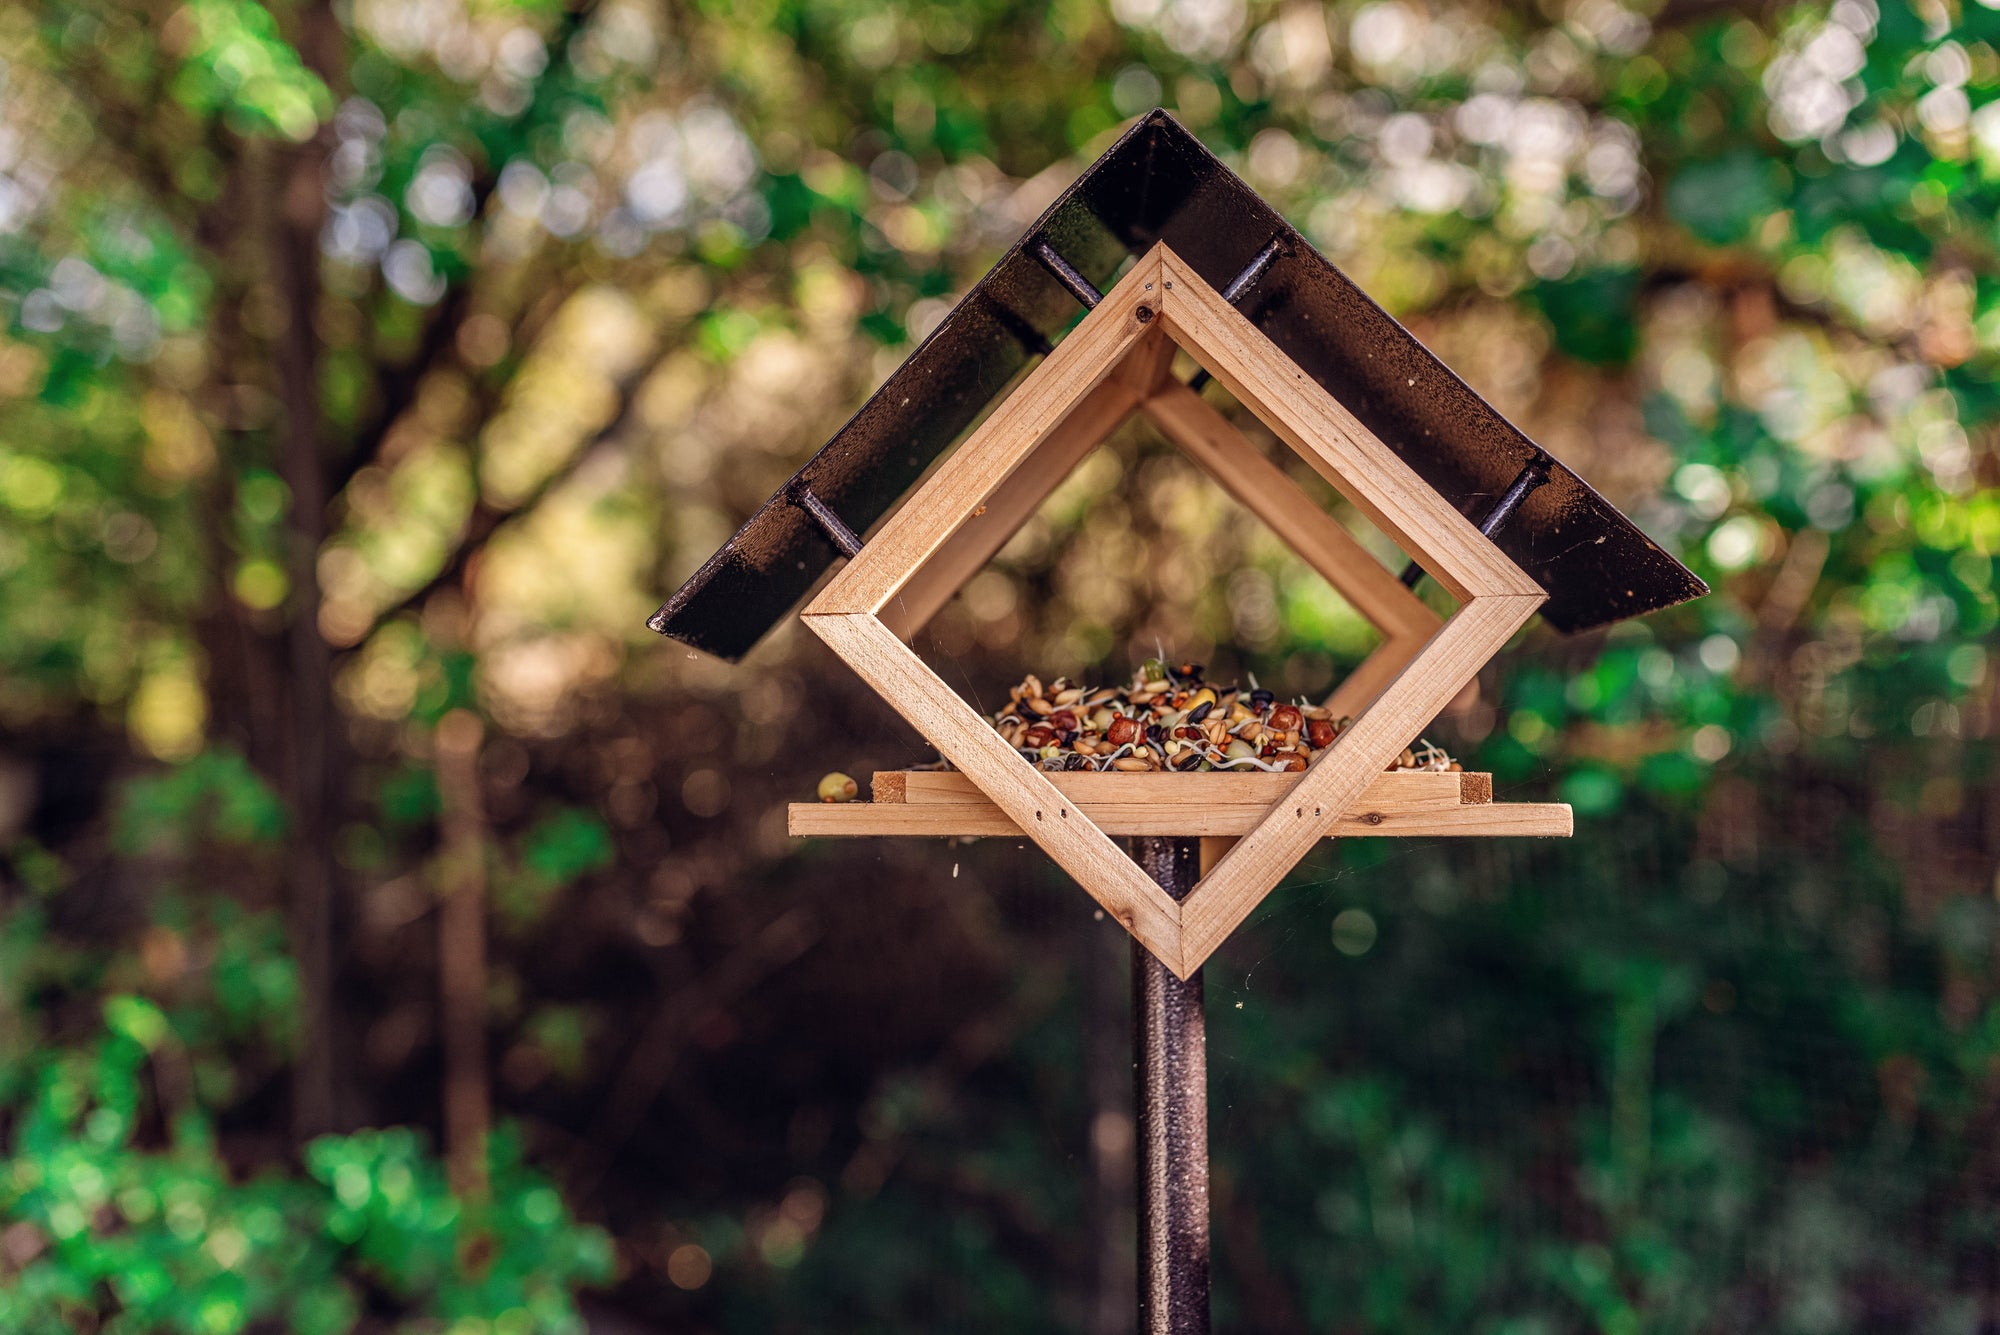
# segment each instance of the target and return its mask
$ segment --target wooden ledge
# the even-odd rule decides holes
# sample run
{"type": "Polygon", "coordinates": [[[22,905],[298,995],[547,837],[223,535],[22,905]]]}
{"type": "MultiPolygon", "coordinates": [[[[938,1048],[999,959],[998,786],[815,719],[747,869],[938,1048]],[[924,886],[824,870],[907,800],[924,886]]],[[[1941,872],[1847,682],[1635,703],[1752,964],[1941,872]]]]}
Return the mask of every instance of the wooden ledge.
{"type": "MultiPolygon", "coordinates": [[[[1196,837],[1245,836],[1297,782],[1296,774],[1070,772],[1047,774],[1055,789],[1106,834],[1196,837]]],[[[1493,803],[1491,775],[1468,773],[1394,773],[1383,773],[1330,832],[1330,836],[1569,837],[1574,827],[1567,804],[1493,803]]],[[[865,803],[794,803],[788,808],[788,832],[795,836],[1003,836],[1023,834],[1022,827],[982,794],[964,773],[943,771],[876,772],[872,781],[873,801],[865,803]]],[[[1064,807],[1044,813],[1050,822],[1070,819],[1072,808],[1064,807]]]]}
{"type": "MultiPolygon", "coordinates": [[[[1298,782],[1298,773],[1204,771],[1190,774],[1155,772],[1131,773],[1116,771],[1044,772],[1058,791],[1083,805],[1143,802],[1185,808],[1223,804],[1268,807],[1298,782]]],[[[1382,774],[1366,791],[1364,801],[1448,807],[1492,801],[1491,775],[1456,772],[1395,772],[1382,774]]],[[[989,801],[967,775],[956,771],[876,771],[870,782],[874,802],[918,805],[985,804],[989,801]]]]}

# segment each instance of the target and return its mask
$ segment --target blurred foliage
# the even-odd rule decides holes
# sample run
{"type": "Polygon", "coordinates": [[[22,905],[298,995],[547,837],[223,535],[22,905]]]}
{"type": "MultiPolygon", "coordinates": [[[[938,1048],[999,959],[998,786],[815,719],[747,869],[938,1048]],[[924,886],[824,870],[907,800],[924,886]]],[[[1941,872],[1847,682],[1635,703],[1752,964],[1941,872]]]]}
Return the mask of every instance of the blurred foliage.
{"type": "MultiPolygon", "coordinates": [[[[304,1147],[304,1175],[242,1171],[220,1145],[220,1116],[250,1100],[297,1044],[298,983],[278,921],[230,901],[177,890],[151,898],[152,921],[132,938],[75,946],[53,922],[74,882],[60,874],[10,907],[0,934],[0,1121],[9,1131],[0,1164],[0,1326],[26,1334],[84,1329],[205,1335],[261,1328],[327,1333],[353,1330],[364,1311],[411,1314],[418,1330],[441,1318],[455,1331],[581,1331],[570,1289],[610,1276],[609,1239],[575,1223],[553,1185],[524,1164],[511,1131],[491,1141],[491,1198],[470,1205],[454,1197],[419,1133],[407,1128],[320,1137],[304,1147]]],[[[192,844],[209,839],[236,848],[273,842],[274,797],[236,759],[215,753],[130,786],[120,823],[192,844]]]]}
{"type": "MultiPolygon", "coordinates": [[[[732,670],[646,636],[642,617],[775,488],[1131,116],[1165,104],[1477,388],[1714,585],[1707,600],[1571,642],[1531,629],[1436,732],[1510,792],[1555,792],[1581,816],[1568,848],[1339,846],[1314,857],[1211,967],[1220,1314],[1254,1330],[1977,1330],[2000,1322],[2000,975],[1994,561],[2000,554],[2000,12],[1975,1],[1048,0],[289,4],[32,0],[0,13],[0,1324],[11,1330],[565,1330],[576,1286],[615,1279],[614,1318],[684,1330],[1119,1328],[1124,1136],[1117,949],[1074,894],[1012,848],[793,847],[779,810],[823,772],[909,763],[922,747],[794,628],[732,670]],[[438,897],[471,867],[489,888],[491,1088],[519,1134],[494,1137],[489,1199],[457,1201],[416,1129],[439,1127],[438,897]],[[315,1059],[336,1069],[339,1134],[298,1143],[291,1071],[315,1059]],[[446,771],[439,722],[464,709],[485,722],[467,786],[446,771]],[[300,905],[317,866],[331,869],[330,937],[300,905]]],[[[1135,427],[1095,455],[921,642],[953,685],[987,697],[1024,671],[1114,676],[1162,648],[1289,692],[1321,691],[1373,643],[1363,620],[1184,464],[1135,427]]]]}

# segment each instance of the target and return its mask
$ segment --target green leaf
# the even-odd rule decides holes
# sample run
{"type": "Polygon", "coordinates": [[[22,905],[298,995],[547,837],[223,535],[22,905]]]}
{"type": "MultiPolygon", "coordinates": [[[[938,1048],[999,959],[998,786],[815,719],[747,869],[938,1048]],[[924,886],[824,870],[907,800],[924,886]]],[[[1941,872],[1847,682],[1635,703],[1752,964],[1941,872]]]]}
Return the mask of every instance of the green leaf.
{"type": "Polygon", "coordinates": [[[615,855],[610,833],[602,821],[592,814],[577,808],[566,808],[540,821],[529,832],[524,840],[523,861],[529,869],[559,885],[567,884],[586,872],[609,866],[615,855]]]}
{"type": "Polygon", "coordinates": [[[1623,793],[1623,785],[1615,772],[1605,768],[1593,766],[1578,769],[1566,777],[1560,786],[1560,800],[1570,804],[1580,816],[1595,816],[1607,814],[1619,806],[1623,793]]]}
{"type": "Polygon", "coordinates": [[[1744,149],[1713,160],[1687,165],[1668,185],[1665,198],[1669,214],[1703,240],[1719,246],[1739,242],[1780,206],[1778,167],[1769,160],[1744,149]]]}
{"type": "Polygon", "coordinates": [[[405,826],[425,824],[435,819],[440,809],[440,802],[435,775],[429,770],[408,768],[397,772],[384,781],[378,791],[377,800],[384,819],[390,823],[405,826]]]}
{"type": "Polygon", "coordinates": [[[166,1016],[152,1001],[137,996],[121,995],[109,998],[104,1005],[105,1020],[110,1030],[132,1040],[147,1051],[152,1051],[169,1036],[171,1030],[166,1016]]]}
{"type": "Polygon", "coordinates": [[[1552,327],[1556,346],[1572,358],[1595,364],[1619,365],[1629,361],[1637,349],[1637,328],[1634,306],[1640,283],[1639,270],[1628,268],[1595,270],[1559,281],[1539,284],[1533,290],[1533,297],[1552,327]]]}

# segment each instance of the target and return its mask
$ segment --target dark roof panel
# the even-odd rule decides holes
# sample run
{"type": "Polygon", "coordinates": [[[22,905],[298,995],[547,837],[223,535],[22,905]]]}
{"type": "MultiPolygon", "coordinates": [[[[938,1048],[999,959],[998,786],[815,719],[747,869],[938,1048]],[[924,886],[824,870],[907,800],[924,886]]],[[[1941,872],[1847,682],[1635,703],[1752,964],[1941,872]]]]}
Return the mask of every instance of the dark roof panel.
{"type": "MultiPolygon", "coordinates": [[[[1042,240],[1102,290],[1126,259],[1163,240],[1202,277],[1221,290],[1276,236],[1281,254],[1239,304],[1251,321],[1464,513],[1477,518],[1513,481],[1539,450],[1308,243],[1264,201],[1163,110],[1138,122],[1059,198],[844,427],[683,586],[649,622],[654,629],[726,659],[740,658],[802,599],[839,554],[789,496],[808,487],[855,531],[866,533],[1035,355],[1077,316],[1077,303],[1028,251],[1042,240]]],[[[1495,539],[1551,595],[1541,614],[1561,631],[1574,632],[1675,604],[1707,592],[1704,584],[1558,461],[1495,539]]]]}

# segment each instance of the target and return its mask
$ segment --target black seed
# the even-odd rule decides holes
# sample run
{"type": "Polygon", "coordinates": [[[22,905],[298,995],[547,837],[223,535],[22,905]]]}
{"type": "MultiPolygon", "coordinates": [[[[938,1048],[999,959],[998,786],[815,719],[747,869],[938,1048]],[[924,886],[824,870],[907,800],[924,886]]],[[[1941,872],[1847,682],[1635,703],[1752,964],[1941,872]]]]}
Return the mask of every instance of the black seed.
{"type": "Polygon", "coordinates": [[[1211,713],[1215,701],[1205,701],[1204,703],[1189,713],[1184,721],[1191,725],[1198,725],[1211,713]]]}
{"type": "Polygon", "coordinates": [[[1147,725],[1145,737],[1147,741],[1157,747],[1163,748],[1167,739],[1166,732],[1159,724],[1147,725]]]}
{"type": "Polygon", "coordinates": [[[1250,698],[1253,707],[1260,709],[1268,707],[1274,703],[1275,698],[1274,693],[1268,690],[1259,689],[1252,691],[1250,698]]]}

